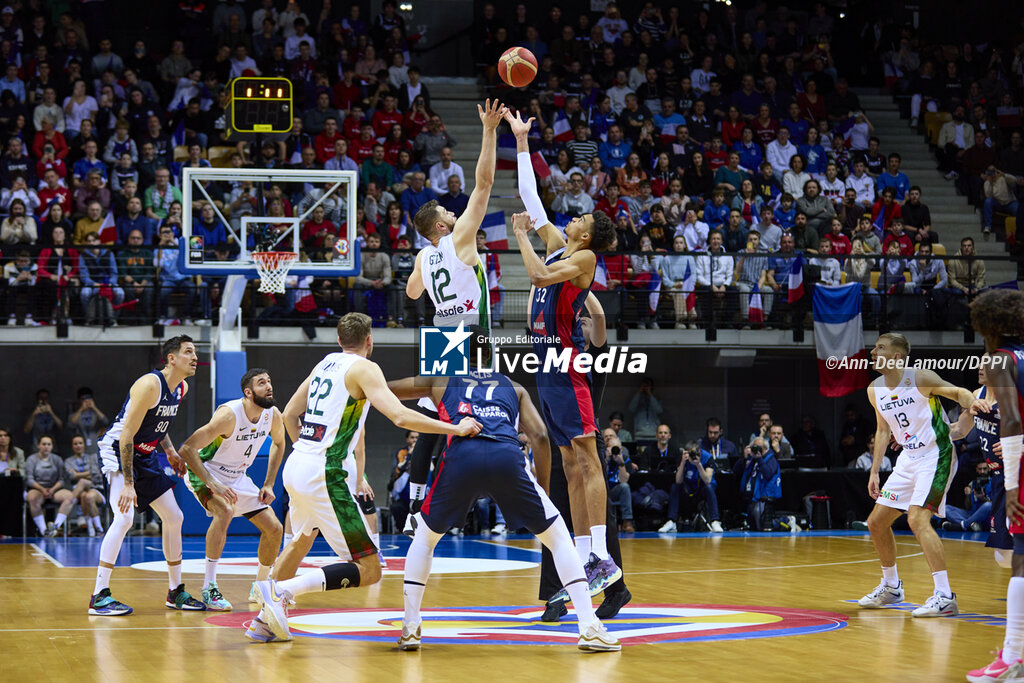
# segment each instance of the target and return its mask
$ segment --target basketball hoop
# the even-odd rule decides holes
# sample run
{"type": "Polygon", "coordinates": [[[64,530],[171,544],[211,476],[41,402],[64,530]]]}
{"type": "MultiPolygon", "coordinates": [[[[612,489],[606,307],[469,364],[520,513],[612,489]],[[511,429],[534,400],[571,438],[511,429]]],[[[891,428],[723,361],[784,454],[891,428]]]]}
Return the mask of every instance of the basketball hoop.
{"type": "Polygon", "coordinates": [[[255,264],[261,283],[257,291],[265,293],[281,294],[285,292],[285,280],[290,267],[298,255],[293,252],[271,251],[253,252],[249,255],[255,264]]]}

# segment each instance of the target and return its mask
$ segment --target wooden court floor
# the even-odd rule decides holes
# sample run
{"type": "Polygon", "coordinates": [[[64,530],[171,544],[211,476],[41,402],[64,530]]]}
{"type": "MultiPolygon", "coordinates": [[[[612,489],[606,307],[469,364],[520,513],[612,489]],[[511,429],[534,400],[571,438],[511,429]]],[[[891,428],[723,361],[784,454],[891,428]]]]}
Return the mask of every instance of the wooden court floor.
{"type": "MultiPolygon", "coordinates": [[[[89,617],[86,610],[95,572],[80,560],[98,554],[97,540],[54,541],[0,544],[0,640],[4,654],[0,668],[1,681],[299,681],[322,680],[399,681],[597,681],[614,680],[787,681],[962,681],[968,669],[985,665],[1002,642],[1007,571],[999,568],[981,542],[958,537],[945,539],[950,578],[959,599],[961,618],[913,619],[906,609],[865,611],[850,603],[872,589],[879,580],[878,564],[867,536],[820,533],[766,536],[653,535],[622,539],[623,554],[634,605],[750,606],[750,610],[722,607],[728,615],[673,616],[672,607],[639,607],[614,628],[641,628],[648,634],[616,654],[583,654],[572,645],[492,644],[485,637],[431,643],[431,629],[425,624],[423,649],[416,654],[396,651],[391,628],[395,613],[357,611],[402,607],[401,574],[389,572],[378,586],[302,596],[298,608],[317,610],[307,617],[311,631],[323,636],[351,633],[357,620],[380,629],[378,641],[299,636],[290,642],[257,645],[242,637],[250,578],[221,571],[220,586],[236,608],[232,615],[176,612],[165,608],[166,573],[119,566],[111,583],[115,597],[135,607],[135,615],[119,618],[89,617]],[[816,632],[762,638],[741,626],[765,620],[760,608],[784,614],[770,617],[781,631],[797,631],[810,623],[816,632]],[[714,621],[742,623],[720,635],[714,621]]],[[[532,607],[536,612],[517,613],[519,635],[497,637],[528,640],[541,606],[536,598],[539,567],[486,569],[482,571],[438,574],[428,586],[423,609],[510,606],[532,607]]],[[[475,560],[459,557],[537,557],[531,539],[466,539],[443,541],[439,549],[450,569],[475,560]]],[[[933,589],[927,565],[912,536],[898,536],[899,566],[909,602],[922,603],[933,589]]],[[[386,554],[399,564],[405,539],[392,537],[386,554]]],[[[202,539],[186,539],[186,558],[202,555],[202,539]]],[[[465,611],[451,610],[436,628],[466,619],[465,611]]],[[[231,538],[225,556],[246,553],[245,542],[231,538]]],[[[201,576],[185,573],[186,586],[198,593],[201,576]]],[[[159,559],[159,539],[148,539],[150,559],[159,559]]],[[[505,619],[496,609],[481,612],[481,619],[505,619]]]]}

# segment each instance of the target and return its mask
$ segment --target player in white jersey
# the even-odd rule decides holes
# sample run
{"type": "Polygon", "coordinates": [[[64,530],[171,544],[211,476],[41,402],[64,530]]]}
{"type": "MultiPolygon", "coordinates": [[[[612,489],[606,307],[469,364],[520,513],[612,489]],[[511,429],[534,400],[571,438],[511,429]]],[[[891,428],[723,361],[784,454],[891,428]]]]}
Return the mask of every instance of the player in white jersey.
{"type": "MultiPolygon", "coordinates": [[[[496,157],[496,130],[507,110],[499,101],[487,99],[485,107],[477,106],[483,126],[481,149],[475,172],[475,185],[463,214],[457,217],[434,201],[427,202],[415,214],[413,221],[418,234],[431,243],[419,251],[406,287],[407,296],[414,300],[427,293],[435,307],[434,326],[456,327],[462,321],[466,327],[478,325],[491,332],[490,301],[486,269],[476,245],[476,236],[485,215],[494,180],[496,157]]],[[[415,515],[425,495],[431,457],[438,440],[433,434],[422,434],[411,454],[410,467],[410,514],[407,518],[406,533],[411,534],[415,515]]],[[[418,403],[423,408],[435,412],[429,398],[418,403]]]]}
{"type": "Polygon", "coordinates": [[[216,579],[217,566],[225,544],[228,526],[233,518],[240,515],[250,520],[261,532],[258,554],[257,580],[265,580],[279,551],[283,529],[270,505],[275,499],[273,488],[284,453],[285,435],[281,413],[274,405],[273,387],[268,372],[261,368],[251,368],[241,378],[242,398],[228,402],[218,408],[209,422],[194,433],[178,450],[190,468],[185,483],[213,519],[206,534],[206,553],[204,569],[203,600],[209,610],[230,611],[231,605],[220,591],[216,579]],[[268,437],[272,442],[266,475],[261,488],[257,486],[246,473],[268,437]]]}
{"type": "Polygon", "coordinates": [[[470,437],[480,432],[481,424],[468,416],[456,425],[429,418],[403,406],[389,389],[380,367],[369,359],[373,351],[372,320],[364,314],[350,313],[343,316],[336,327],[342,352],[330,354],[317,364],[289,401],[283,413],[285,428],[294,445],[284,469],[283,480],[290,497],[291,527],[297,544],[317,529],[342,561],[280,582],[272,580],[256,582],[257,601],[262,608],[248,637],[265,642],[278,639],[290,639],[286,608],[298,594],[375,584],[382,577],[376,550],[349,482],[363,479],[363,459],[360,445],[365,419],[371,405],[402,429],[470,437]]]}
{"type": "Polygon", "coordinates": [[[867,521],[872,540],[881,561],[883,577],[878,587],[859,601],[861,607],[878,608],[904,601],[904,592],[896,568],[896,542],[890,526],[905,512],[909,525],[922,548],[934,579],[934,592],[923,605],[912,612],[915,617],[955,616],[958,612],[956,597],[950,588],[942,544],[931,524],[932,515],[944,515],[946,493],[956,472],[956,454],[950,438],[950,428],[938,397],[954,400],[965,410],[988,409],[988,403],[976,399],[970,391],[947,383],[931,370],[906,368],[910,347],[905,337],[897,332],[880,335],[870,355],[881,375],[868,386],[868,397],[876,412],[877,422],[868,491],[876,503],[867,521]],[[879,483],[879,470],[891,436],[902,451],[883,488],[879,483]]]}

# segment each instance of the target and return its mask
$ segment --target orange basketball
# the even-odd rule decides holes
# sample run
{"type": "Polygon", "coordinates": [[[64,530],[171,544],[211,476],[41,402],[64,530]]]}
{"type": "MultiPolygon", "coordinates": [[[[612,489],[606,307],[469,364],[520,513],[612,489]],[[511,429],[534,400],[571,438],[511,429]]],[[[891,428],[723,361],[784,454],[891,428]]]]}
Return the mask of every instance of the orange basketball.
{"type": "Polygon", "coordinates": [[[497,65],[499,75],[504,82],[513,87],[524,87],[530,84],[536,76],[538,67],[538,62],[531,51],[523,47],[513,47],[504,52],[497,65]]]}

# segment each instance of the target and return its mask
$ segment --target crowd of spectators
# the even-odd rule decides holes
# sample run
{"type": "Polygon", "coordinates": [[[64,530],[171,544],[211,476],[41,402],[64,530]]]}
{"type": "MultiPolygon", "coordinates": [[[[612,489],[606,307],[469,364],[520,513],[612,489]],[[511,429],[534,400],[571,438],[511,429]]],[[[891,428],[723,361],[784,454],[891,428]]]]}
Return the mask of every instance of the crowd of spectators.
{"type": "MultiPolygon", "coordinates": [[[[1024,73],[1024,21],[1023,17],[1007,34],[1009,39],[951,45],[928,45],[911,31],[903,30],[887,35],[880,44],[887,84],[905,99],[911,127],[929,136],[929,141],[935,148],[939,168],[978,212],[984,237],[987,241],[996,226],[1009,216],[1022,220],[1019,198],[1024,190],[1024,148],[1022,144],[1022,77],[1024,73]]],[[[1020,253],[1017,241],[1010,236],[1011,252],[1020,253]]]]}
{"type": "Polygon", "coordinates": [[[22,511],[22,498],[27,508],[28,530],[51,537],[67,531],[69,516],[77,505],[81,513],[73,531],[92,536],[104,533],[99,511],[105,502],[104,487],[98,456],[98,441],[109,423],[108,416],[96,405],[91,388],[81,387],[67,409],[66,419],[61,419],[47,389],[36,391],[34,405],[21,429],[0,428],[0,477],[4,477],[3,496],[0,505],[5,515],[0,533],[9,534],[22,528],[21,521],[6,518],[13,511],[22,511]],[[53,519],[47,522],[44,515],[48,506],[53,507],[53,519]],[[15,480],[20,480],[21,485],[9,486],[15,480]]]}
{"type": "MultiPolygon", "coordinates": [[[[474,39],[484,76],[495,90],[533,116],[532,146],[551,171],[540,180],[541,193],[556,220],[601,209],[617,223],[619,254],[603,256],[605,274],[596,287],[624,291],[633,303],[640,328],[672,322],[679,328],[708,324],[713,311],[718,324],[748,326],[751,291],[757,291],[768,323],[800,324],[807,303],[788,304],[788,278],[796,255],[802,255],[804,286],[861,282],[866,310],[879,312],[881,294],[926,293],[930,311],[946,311],[948,300],[967,297],[985,286],[984,263],[970,250],[947,255],[943,244],[936,255],[970,259],[929,259],[921,246],[941,244],[920,186],[901,169],[902,155],[879,139],[857,96],[836,69],[831,40],[837,19],[822,2],[805,15],[759,1],[745,11],[731,4],[685,16],[675,7],[606,5],[603,14],[567,16],[554,4],[546,16],[531,17],[523,4],[516,7],[514,21],[502,21],[493,5],[485,5],[474,39]],[[503,51],[516,44],[529,48],[539,60],[538,76],[525,92],[502,86],[493,67],[503,51]]],[[[972,58],[991,67],[981,92],[990,92],[975,115],[986,118],[986,146],[1008,145],[1007,154],[1023,164],[1019,109],[996,106],[1019,89],[1021,57],[1001,65],[994,51],[972,58]]],[[[977,193],[986,192],[986,240],[992,209],[1015,213],[1019,204],[1010,196],[1024,185],[1024,167],[1011,166],[1010,177],[975,182],[977,193]]],[[[861,38],[881,55],[898,35],[904,44],[919,44],[914,32],[884,22],[885,32],[868,25],[861,38]]],[[[943,143],[972,144],[971,126],[945,131],[939,154],[951,165],[957,157],[943,143]]],[[[957,323],[935,313],[929,321],[934,328],[957,323]]],[[[964,82],[959,95],[979,91],[964,82]]],[[[925,99],[933,111],[943,98],[925,99]]],[[[955,245],[961,235],[943,235],[955,245]]],[[[881,82],[882,63],[872,77],[881,82]]]]}
{"type": "MultiPolygon", "coordinates": [[[[312,15],[300,3],[263,0],[257,3],[180,3],[175,12],[176,38],[166,45],[149,45],[144,36],[108,36],[86,10],[52,12],[32,4],[4,7],[0,15],[0,53],[6,68],[0,82],[0,243],[3,251],[2,314],[12,324],[40,325],[66,319],[108,325],[115,321],[209,324],[224,279],[196,277],[178,268],[183,215],[191,214],[193,233],[202,236],[207,259],[236,259],[240,249],[232,233],[245,215],[298,217],[326,193],[313,185],[230,182],[205,182],[206,197],[182,207],[182,170],[187,167],[282,168],[358,171],[358,207],[346,207],[343,191],[331,196],[298,227],[304,259],[332,260],[334,244],[347,237],[349,215],[355,215],[357,239],[369,252],[357,277],[290,281],[287,294],[258,302],[266,321],[291,313],[370,311],[380,325],[418,324],[430,313],[401,294],[417,249],[423,246],[410,221],[417,208],[434,198],[458,214],[466,207],[465,176],[450,152],[457,142],[431,107],[431,94],[409,52],[421,34],[409,32],[394,0],[385,1],[378,16],[364,20],[357,5],[342,7],[325,3],[312,15]],[[254,138],[231,131],[229,81],[240,76],[281,76],[292,80],[296,115],[291,133],[265,136],[258,149],[254,138]]],[[[249,236],[249,249],[275,235],[249,236]]],[[[501,266],[491,257],[494,282],[501,266]]]]}

